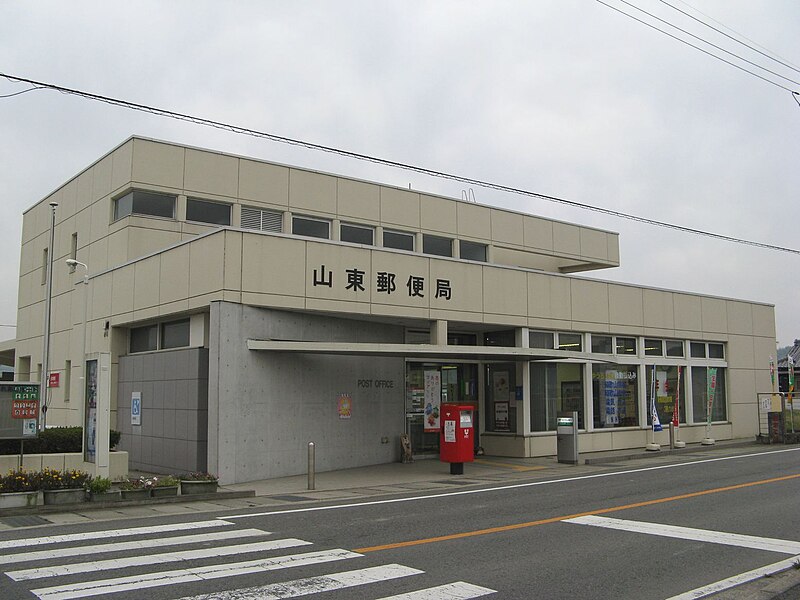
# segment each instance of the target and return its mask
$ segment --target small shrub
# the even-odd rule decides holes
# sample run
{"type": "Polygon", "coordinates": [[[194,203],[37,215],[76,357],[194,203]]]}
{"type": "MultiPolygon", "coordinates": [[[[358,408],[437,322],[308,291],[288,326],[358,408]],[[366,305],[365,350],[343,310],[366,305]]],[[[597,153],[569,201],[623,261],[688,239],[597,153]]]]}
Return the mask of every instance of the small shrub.
{"type": "Polygon", "coordinates": [[[180,476],[180,480],[185,481],[217,481],[218,477],[214,475],[207,472],[190,472],[192,473],[187,473],[180,476]]]}
{"type": "MultiPolygon", "coordinates": [[[[24,454],[80,453],[82,448],[83,427],[58,427],[46,429],[40,432],[36,438],[24,441],[24,454]]],[[[20,454],[20,440],[0,440],[0,454],[5,455],[20,454]]],[[[111,450],[119,444],[121,437],[121,432],[114,430],[110,430],[109,438],[111,450]]]]}
{"type": "Polygon", "coordinates": [[[34,482],[31,478],[30,474],[23,469],[10,469],[7,475],[0,476],[0,493],[18,492],[35,491],[34,482]]]}
{"type": "Polygon", "coordinates": [[[154,487],[163,487],[178,486],[180,482],[177,478],[171,475],[163,475],[165,476],[154,477],[152,478],[154,487]]]}
{"type": "Polygon", "coordinates": [[[84,488],[90,479],[90,475],[88,473],[74,469],[62,471],[54,469],[46,468],[40,471],[32,473],[31,477],[37,490],[73,489],[84,488]]]}
{"type": "Polygon", "coordinates": [[[86,485],[86,490],[92,494],[102,494],[106,493],[111,489],[112,483],[109,478],[100,477],[96,477],[89,480],[86,485]]]}

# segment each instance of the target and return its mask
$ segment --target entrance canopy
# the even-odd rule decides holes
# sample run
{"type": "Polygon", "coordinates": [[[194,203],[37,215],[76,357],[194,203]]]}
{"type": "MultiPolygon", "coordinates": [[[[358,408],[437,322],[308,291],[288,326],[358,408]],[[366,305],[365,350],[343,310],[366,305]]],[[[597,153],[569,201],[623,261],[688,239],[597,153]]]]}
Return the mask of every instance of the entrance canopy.
{"type": "MultiPolygon", "coordinates": [[[[574,359],[585,361],[592,359],[588,353],[536,348],[418,344],[390,344],[339,342],[321,342],[247,339],[248,350],[273,352],[370,356],[390,356],[425,359],[467,359],[489,361],[540,361],[574,359]]],[[[616,356],[603,357],[605,362],[615,363],[619,362],[616,356]]]]}

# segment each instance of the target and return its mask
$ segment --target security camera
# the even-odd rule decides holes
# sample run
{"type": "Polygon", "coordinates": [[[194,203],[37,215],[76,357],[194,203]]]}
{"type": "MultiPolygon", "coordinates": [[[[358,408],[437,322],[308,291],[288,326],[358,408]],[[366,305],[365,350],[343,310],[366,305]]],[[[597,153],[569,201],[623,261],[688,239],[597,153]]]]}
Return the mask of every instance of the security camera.
{"type": "Polygon", "coordinates": [[[66,264],[69,266],[76,266],[78,265],[78,261],[74,259],[66,259],[66,264]]]}

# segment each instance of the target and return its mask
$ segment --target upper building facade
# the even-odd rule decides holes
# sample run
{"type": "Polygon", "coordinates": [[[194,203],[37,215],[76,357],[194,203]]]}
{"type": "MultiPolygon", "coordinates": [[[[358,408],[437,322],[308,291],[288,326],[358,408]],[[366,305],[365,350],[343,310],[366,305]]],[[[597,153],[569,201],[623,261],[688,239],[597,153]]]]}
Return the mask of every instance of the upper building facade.
{"type": "Polygon", "coordinates": [[[775,349],[774,309],[771,305],[595,280],[569,273],[619,266],[619,244],[615,233],[385,185],[136,137],[123,143],[24,213],[16,349],[16,379],[40,379],[51,203],[58,202],[54,244],[50,371],[60,374],[58,387],[50,388],[47,425],[77,425],[92,417],[93,374],[85,374],[85,361],[101,354],[109,356],[111,417],[134,468],[158,471],[211,469],[229,483],[304,472],[306,443],[316,442],[322,470],[397,460],[400,434],[409,433],[415,453],[438,452],[436,405],[451,400],[475,406],[479,444],[489,454],[528,456],[555,454],[555,416],[560,409],[579,412],[581,451],[643,446],[647,440],[653,382],[659,416],[670,419],[677,398],[683,440],[704,438],[709,376],[718,374],[712,416],[714,436],[721,439],[749,436],[757,430],[756,391],[769,389],[768,357],[775,349]],[[84,270],[65,265],[70,257],[88,266],[88,285],[82,285],[84,270]]]}

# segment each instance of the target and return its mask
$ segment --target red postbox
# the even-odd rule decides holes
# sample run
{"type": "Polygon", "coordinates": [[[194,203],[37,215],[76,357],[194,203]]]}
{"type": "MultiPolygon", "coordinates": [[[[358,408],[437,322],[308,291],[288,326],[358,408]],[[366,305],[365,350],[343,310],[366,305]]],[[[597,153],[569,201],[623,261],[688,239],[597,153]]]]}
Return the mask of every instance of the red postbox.
{"type": "Polygon", "coordinates": [[[441,407],[440,456],[441,462],[450,462],[450,474],[463,474],[463,463],[474,461],[474,440],[473,415],[474,407],[470,405],[464,405],[443,403],[441,407]]]}

